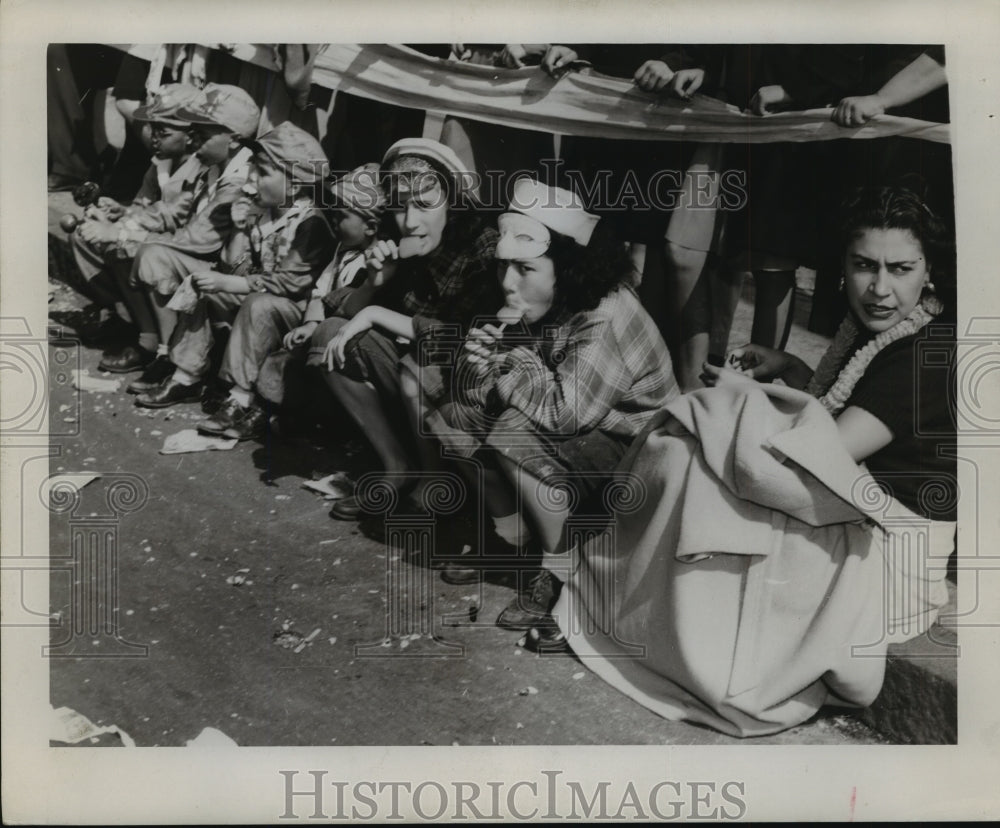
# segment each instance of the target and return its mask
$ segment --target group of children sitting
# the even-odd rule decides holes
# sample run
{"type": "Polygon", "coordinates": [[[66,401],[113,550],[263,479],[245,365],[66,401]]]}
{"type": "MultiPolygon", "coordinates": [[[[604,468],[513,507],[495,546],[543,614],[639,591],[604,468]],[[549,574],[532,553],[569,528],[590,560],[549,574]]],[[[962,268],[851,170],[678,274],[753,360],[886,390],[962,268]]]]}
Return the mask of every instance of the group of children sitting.
{"type": "MultiPolygon", "coordinates": [[[[427,483],[442,472],[461,474],[489,521],[451,522],[438,542],[446,546],[443,579],[467,584],[498,568],[536,576],[519,580],[520,594],[497,620],[504,627],[527,630],[545,616],[558,589],[557,566],[567,518],[575,509],[598,508],[615,466],[655,413],[679,394],[666,345],[631,287],[632,265],[625,248],[575,194],[523,177],[512,188],[509,208],[494,221],[478,209],[475,178],[450,148],[430,139],[408,138],[396,142],[381,159],[335,179],[318,141],[288,121],[257,137],[259,110],[248,94],[234,85],[164,85],[134,117],[150,125],[155,158],[138,197],[127,207],[102,197],[70,237],[83,276],[125,304],[138,332],[138,341],[101,359],[102,371],[139,374],[128,387],[140,407],[159,408],[201,400],[211,370],[215,334],[225,322],[231,327],[218,377],[229,386],[228,399],[198,427],[203,433],[242,440],[260,437],[268,425],[267,410],[283,398],[283,377],[290,363],[304,362],[369,438],[400,509],[421,509],[427,483]]],[[[335,501],[331,516],[345,521],[371,517],[379,510],[361,493],[335,501]]]]}

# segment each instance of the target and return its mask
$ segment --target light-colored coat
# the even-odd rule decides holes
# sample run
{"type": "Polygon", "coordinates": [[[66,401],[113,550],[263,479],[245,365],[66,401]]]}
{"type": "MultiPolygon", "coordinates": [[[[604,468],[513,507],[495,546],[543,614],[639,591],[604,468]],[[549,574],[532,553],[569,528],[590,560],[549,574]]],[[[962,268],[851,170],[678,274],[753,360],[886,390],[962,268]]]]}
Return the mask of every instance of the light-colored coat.
{"type": "Polygon", "coordinates": [[[928,589],[926,566],[900,560],[922,545],[896,543],[901,534],[935,534],[933,546],[950,543],[933,523],[900,508],[842,448],[835,421],[812,396],[782,386],[750,384],[701,390],[672,402],[622,465],[644,489],[626,514],[621,512],[609,530],[571,553],[574,568],[553,613],[583,664],[644,705],[667,718],[696,721],[737,736],[772,733],[804,722],[824,704],[868,706],[880,691],[887,643],[905,621],[910,636],[928,627],[942,602],[944,570],[928,589]]]}

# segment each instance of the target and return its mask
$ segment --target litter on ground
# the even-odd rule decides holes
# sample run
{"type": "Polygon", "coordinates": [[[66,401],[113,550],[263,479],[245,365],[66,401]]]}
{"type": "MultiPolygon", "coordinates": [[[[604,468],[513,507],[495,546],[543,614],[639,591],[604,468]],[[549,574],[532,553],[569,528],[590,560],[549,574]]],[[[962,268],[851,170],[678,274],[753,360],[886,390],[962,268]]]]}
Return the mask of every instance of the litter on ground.
{"type": "Polygon", "coordinates": [[[199,434],[195,429],[186,429],[167,437],[160,451],[161,454],[170,454],[200,452],[215,450],[230,450],[236,446],[238,440],[199,434]]]}

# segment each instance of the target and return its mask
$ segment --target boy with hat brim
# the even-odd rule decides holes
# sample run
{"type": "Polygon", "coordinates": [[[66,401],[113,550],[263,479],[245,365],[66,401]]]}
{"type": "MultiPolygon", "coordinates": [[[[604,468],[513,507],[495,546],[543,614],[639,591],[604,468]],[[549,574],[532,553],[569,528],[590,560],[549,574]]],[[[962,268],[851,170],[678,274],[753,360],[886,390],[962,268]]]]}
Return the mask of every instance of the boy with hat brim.
{"type": "Polygon", "coordinates": [[[192,309],[180,314],[171,342],[170,357],[176,367],[171,377],[160,387],[136,398],[139,406],[161,408],[200,394],[213,342],[212,322],[232,322],[232,330],[218,376],[232,386],[227,400],[210,422],[201,424],[203,432],[248,439],[260,433],[266,421],[262,410],[253,399],[258,373],[266,357],[280,346],[283,335],[300,323],[317,280],[334,253],[335,239],[315,200],[327,171],[327,161],[317,139],[286,121],[251,144],[253,151],[251,178],[247,187],[258,210],[247,217],[246,224],[233,236],[218,269],[194,271],[191,283],[199,295],[192,309]]]}
{"type": "Polygon", "coordinates": [[[155,155],[132,205],[126,207],[104,196],[85,212],[85,219],[70,237],[74,257],[82,275],[101,293],[108,292],[115,298],[123,300],[139,333],[139,341],[114,354],[106,353],[99,364],[100,370],[123,373],[141,368],[152,360],[160,343],[156,322],[146,292],[129,284],[128,278],[133,259],[142,240],[154,233],[174,232],[187,221],[191,213],[193,186],[203,166],[194,153],[196,144],[189,125],[176,114],[183,106],[197,102],[202,96],[201,91],[187,84],[166,84],[135,112],[135,119],[152,124],[152,148],[155,155]]]}
{"type": "Polygon", "coordinates": [[[157,387],[171,375],[174,367],[169,358],[167,345],[177,322],[177,314],[167,306],[172,295],[189,273],[209,269],[219,258],[234,231],[231,209],[247,181],[252,152],[242,144],[256,134],[260,111],[250,96],[238,87],[220,84],[207,84],[201,99],[178,110],[177,118],[190,125],[199,145],[196,155],[204,166],[192,189],[192,208],[190,221],[175,232],[150,235],[140,247],[130,275],[130,282],[147,290],[156,317],[160,340],[156,359],[148,365],[142,376],[128,387],[129,393],[142,393],[157,387]]]}
{"type": "Polygon", "coordinates": [[[369,162],[329,185],[331,208],[326,212],[338,244],[333,259],[319,278],[300,325],[285,334],[282,340],[283,349],[269,356],[262,367],[257,386],[258,393],[268,402],[281,406],[285,398],[285,373],[290,363],[304,361],[304,350],[316,329],[327,317],[349,317],[371,300],[365,253],[376,240],[385,206],[385,197],[379,182],[379,166],[369,162]]]}

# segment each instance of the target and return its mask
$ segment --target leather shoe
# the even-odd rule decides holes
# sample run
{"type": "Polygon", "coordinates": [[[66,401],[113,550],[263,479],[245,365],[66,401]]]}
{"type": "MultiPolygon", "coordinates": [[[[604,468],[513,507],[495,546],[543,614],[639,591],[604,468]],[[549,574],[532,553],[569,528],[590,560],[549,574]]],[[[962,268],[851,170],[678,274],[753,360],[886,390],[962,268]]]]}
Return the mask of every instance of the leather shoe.
{"type": "Polygon", "coordinates": [[[181,402],[196,402],[200,400],[204,387],[203,382],[198,382],[192,385],[185,385],[169,378],[162,385],[148,392],[140,394],[135,398],[135,404],[140,407],[151,408],[164,408],[181,402]]]}
{"type": "Polygon", "coordinates": [[[515,596],[497,618],[496,625],[505,629],[520,631],[529,630],[545,621],[557,597],[559,584],[551,572],[543,568],[532,578],[527,590],[515,596]]]}
{"type": "Polygon", "coordinates": [[[441,571],[441,579],[449,584],[458,585],[463,585],[479,583],[482,577],[483,573],[482,569],[468,567],[462,567],[453,562],[448,562],[441,571]]]}
{"type": "Polygon", "coordinates": [[[361,505],[357,497],[352,495],[335,500],[329,512],[330,517],[338,520],[349,521],[355,521],[362,513],[361,505]]]}
{"type": "Polygon", "coordinates": [[[571,652],[567,639],[551,616],[547,616],[544,620],[530,628],[524,640],[524,648],[529,651],[543,655],[548,654],[563,654],[571,652]]]}
{"type": "Polygon", "coordinates": [[[131,394],[137,394],[151,391],[163,384],[164,381],[173,375],[175,367],[167,355],[158,355],[152,362],[147,365],[140,377],[135,380],[127,386],[126,391],[131,394]]]}
{"type": "MultiPolygon", "coordinates": [[[[354,521],[364,517],[374,517],[382,515],[383,511],[367,511],[362,502],[357,496],[353,495],[335,500],[329,512],[331,518],[347,521],[354,521]]],[[[399,502],[393,511],[395,515],[410,514],[426,514],[421,505],[408,496],[401,494],[399,502]]]]}
{"type": "Polygon", "coordinates": [[[143,369],[152,363],[156,357],[156,353],[135,345],[128,345],[121,351],[115,354],[104,354],[98,366],[99,370],[111,373],[127,373],[143,369]]]}

